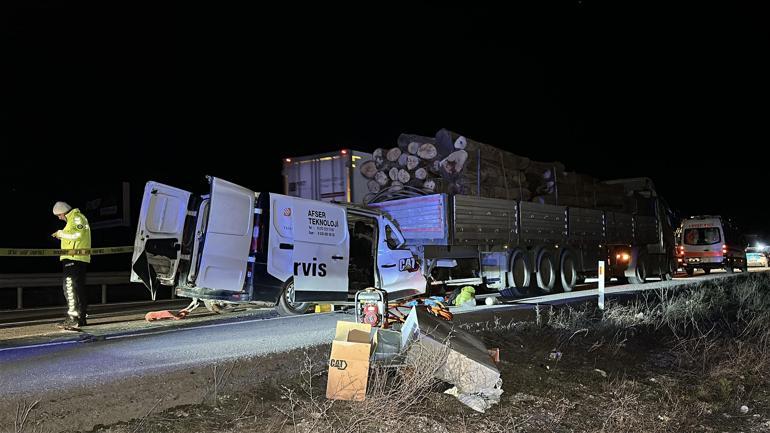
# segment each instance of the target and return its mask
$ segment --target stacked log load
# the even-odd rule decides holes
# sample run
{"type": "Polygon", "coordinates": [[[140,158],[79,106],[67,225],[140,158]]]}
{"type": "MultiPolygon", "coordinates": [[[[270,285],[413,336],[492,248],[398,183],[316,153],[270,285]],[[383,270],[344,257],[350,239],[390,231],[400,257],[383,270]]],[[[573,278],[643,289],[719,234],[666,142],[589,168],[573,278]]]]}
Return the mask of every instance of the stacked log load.
{"type": "Polygon", "coordinates": [[[492,198],[529,201],[568,206],[622,210],[624,206],[624,191],[622,185],[606,185],[589,176],[565,171],[565,166],[560,162],[540,162],[479,142],[442,128],[432,137],[409,134],[400,134],[395,147],[375,149],[372,159],[359,165],[361,173],[368,181],[369,196],[366,201],[380,201],[406,193],[415,194],[443,193],[473,195],[492,198]]]}

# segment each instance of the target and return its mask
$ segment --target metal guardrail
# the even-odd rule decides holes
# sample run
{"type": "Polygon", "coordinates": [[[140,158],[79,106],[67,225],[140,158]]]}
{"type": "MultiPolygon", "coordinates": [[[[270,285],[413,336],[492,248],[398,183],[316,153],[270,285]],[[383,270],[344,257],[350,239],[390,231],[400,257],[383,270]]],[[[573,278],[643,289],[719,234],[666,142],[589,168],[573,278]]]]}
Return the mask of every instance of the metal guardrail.
{"type": "MultiPolygon", "coordinates": [[[[15,288],[17,292],[17,310],[24,309],[23,296],[24,288],[57,287],[61,288],[63,276],[62,273],[40,273],[38,274],[0,274],[0,289],[9,288],[15,288]]],[[[107,304],[107,290],[109,285],[129,284],[130,273],[123,271],[117,272],[95,272],[86,274],[86,285],[101,285],[101,304],[107,304]]],[[[173,291],[172,292],[172,299],[175,298],[173,291]]]]}

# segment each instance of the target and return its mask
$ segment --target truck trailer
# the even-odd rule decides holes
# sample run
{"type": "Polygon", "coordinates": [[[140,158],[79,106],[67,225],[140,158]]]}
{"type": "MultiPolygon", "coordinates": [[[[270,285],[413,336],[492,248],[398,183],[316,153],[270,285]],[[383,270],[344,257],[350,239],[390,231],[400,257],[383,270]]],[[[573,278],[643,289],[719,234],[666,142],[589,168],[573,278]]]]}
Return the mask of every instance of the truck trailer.
{"type": "MultiPolygon", "coordinates": [[[[589,178],[585,187],[561,179],[583,179],[589,177],[564,172],[561,163],[538,163],[465,138],[442,129],[435,138],[401,134],[398,149],[375,151],[373,160],[362,159],[348,164],[350,169],[368,163],[384,169],[399,164],[377,156],[402,151],[402,158],[417,141],[436,143],[437,148],[449,137],[464,146],[461,152],[466,152],[466,169],[450,176],[439,168],[436,183],[451,185],[445,192],[431,194],[429,190],[406,189],[406,184],[374,194],[357,193],[357,197],[365,196],[365,207],[385,212],[398,224],[408,246],[423,265],[423,271],[431,286],[475,285],[514,296],[537,292],[569,291],[586,279],[597,276],[599,260],[606,263],[605,278],[614,278],[621,283],[644,283],[649,277],[671,279],[677,266],[672,213],[665,201],[659,196],[651,179],[637,178],[598,182],[589,178]],[[544,191],[534,198],[528,193],[549,189],[539,187],[523,188],[524,182],[532,173],[523,171],[524,165],[550,177],[550,195],[544,191]],[[501,181],[489,176],[493,172],[501,181]]],[[[299,159],[330,165],[327,154],[306,156],[299,159]]],[[[285,160],[284,174],[291,173],[296,169],[285,160]]],[[[363,175],[354,173],[360,187],[366,179],[363,175]]],[[[439,154],[434,160],[420,162],[428,166],[442,158],[439,154]]],[[[297,195],[287,187],[284,194],[297,195]]],[[[543,182],[539,174],[535,181],[543,182]]]]}
{"type": "Polygon", "coordinates": [[[665,202],[656,195],[651,179],[628,179],[613,182],[623,185],[638,202],[636,212],[626,213],[594,208],[584,208],[462,195],[437,194],[372,203],[368,206],[387,212],[398,224],[408,244],[423,263],[427,278],[432,285],[479,285],[511,295],[521,295],[534,292],[549,293],[558,290],[570,291],[588,277],[597,277],[599,260],[606,262],[606,278],[615,278],[622,283],[643,284],[649,276],[668,280],[672,278],[676,265],[674,237],[665,202]]]}

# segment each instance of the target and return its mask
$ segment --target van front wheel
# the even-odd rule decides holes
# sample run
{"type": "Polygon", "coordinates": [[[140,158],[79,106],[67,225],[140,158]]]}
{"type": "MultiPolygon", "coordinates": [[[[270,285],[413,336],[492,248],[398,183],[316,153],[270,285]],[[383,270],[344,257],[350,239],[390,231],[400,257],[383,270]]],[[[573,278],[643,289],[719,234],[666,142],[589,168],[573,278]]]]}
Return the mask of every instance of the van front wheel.
{"type": "Polygon", "coordinates": [[[294,294],[295,288],[293,278],[290,278],[283,284],[280,298],[275,308],[279,315],[284,316],[293,316],[305,314],[311,308],[311,303],[303,302],[305,303],[294,303],[294,294]]]}

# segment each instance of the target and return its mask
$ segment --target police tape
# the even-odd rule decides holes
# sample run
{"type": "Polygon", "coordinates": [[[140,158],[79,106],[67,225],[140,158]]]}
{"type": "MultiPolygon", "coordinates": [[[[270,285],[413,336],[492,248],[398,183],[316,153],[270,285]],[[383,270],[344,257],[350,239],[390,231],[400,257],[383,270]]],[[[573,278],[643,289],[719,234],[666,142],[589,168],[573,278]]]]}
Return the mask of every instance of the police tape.
{"type": "Polygon", "coordinates": [[[92,248],[90,249],[27,249],[5,248],[0,248],[0,257],[43,257],[69,255],[101,255],[120,254],[133,252],[134,246],[122,246],[120,247],[92,248]]]}

